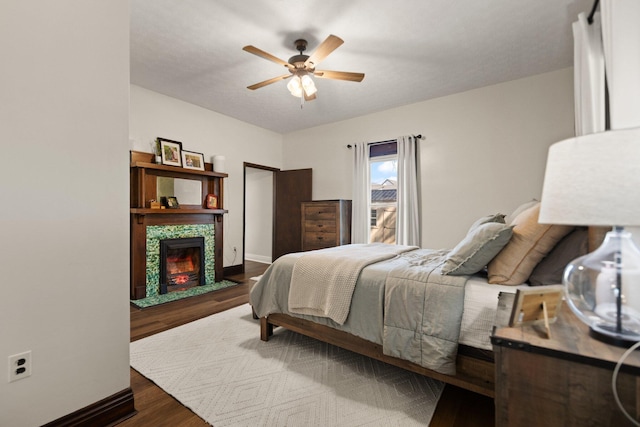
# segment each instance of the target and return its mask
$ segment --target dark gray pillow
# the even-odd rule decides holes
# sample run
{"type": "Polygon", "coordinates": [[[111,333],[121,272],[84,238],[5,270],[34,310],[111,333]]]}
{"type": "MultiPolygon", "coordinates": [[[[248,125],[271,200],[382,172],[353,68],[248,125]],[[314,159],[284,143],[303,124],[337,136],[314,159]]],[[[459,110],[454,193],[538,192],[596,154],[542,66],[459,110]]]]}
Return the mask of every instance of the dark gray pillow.
{"type": "Polygon", "coordinates": [[[452,275],[469,275],[474,274],[483,269],[502,249],[509,241],[512,235],[512,226],[503,224],[498,222],[488,222],[471,229],[467,235],[454,249],[449,252],[441,269],[441,274],[452,275]]]}
{"type": "Polygon", "coordinates": [[[544,258],[537,264],[528,280],[531,286],[537,286],[561,284],[565,267],[569,263],[573,260],[588,253],[588,229],[585,227],[577,227],[558,242],[545,258],[544,258]]]}

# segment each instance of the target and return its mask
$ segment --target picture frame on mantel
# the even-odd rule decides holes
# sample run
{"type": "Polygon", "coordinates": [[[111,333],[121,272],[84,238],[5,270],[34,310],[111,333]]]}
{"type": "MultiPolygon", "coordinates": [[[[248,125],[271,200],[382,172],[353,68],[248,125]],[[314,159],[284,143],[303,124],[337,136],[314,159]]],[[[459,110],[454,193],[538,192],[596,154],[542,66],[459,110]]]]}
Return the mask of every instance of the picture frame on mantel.
{"type": "Polygon", "coordinates": [[[185,150],[182,150],[182,167],[186,169],[198,170],[203,171],[205,170],[204,161],[204,157],[203,153],[194,152],[185,150]]]}
{"type": "Polygon", "coordinates": [[[181,167],[182,165],[182,143],[178,141],[175,141],[162,138],[157,138],[161,155],[161,161],[163,165],[167,165],[181,167]]]}
{"type": "Polygon", "coordinates": [[[206,198],[206,200],[205,205],[207,209],[217,209],[218,207],[218,199],[216,195],[212,194],[208,194],[206,198]]]}
{"type": "Polygon", "coordinates": [[[164,197],[162,198],[163,204],[166,208],[171,209],[179,209],[180,207],[179,203],[176,197],[174,196],[167,196],[169,197],[164,197]]]}

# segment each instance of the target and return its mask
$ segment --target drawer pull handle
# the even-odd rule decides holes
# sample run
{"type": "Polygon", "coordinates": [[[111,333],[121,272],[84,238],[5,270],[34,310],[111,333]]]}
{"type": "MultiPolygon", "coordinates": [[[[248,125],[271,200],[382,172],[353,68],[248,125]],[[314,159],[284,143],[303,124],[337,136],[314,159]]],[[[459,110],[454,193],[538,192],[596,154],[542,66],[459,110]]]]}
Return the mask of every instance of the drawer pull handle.
{"type": "Polygon", "coordinates": [[[319,240],[323,240],[323,237],[319,236],[318,239],[319,240]]]}

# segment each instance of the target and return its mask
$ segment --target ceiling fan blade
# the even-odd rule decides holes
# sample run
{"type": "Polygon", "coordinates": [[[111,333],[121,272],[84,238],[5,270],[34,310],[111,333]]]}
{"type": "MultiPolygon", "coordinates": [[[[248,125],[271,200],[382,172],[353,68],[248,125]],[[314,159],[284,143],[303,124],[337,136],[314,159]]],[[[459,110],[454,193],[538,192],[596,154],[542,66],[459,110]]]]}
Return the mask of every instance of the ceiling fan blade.
{"type": "Polygon", "coordinates": [[[309,57],[304,63],[305,67],[314,67],[318,64],[337,48],[345,42],[342,39],[334,35],[329,35],[318,47],[309,57]]]}
{"type": "Polygon", "coordinates": [[[344,80],[356,82],[361,82],[366,74],[362,73],[347,72],[337,71],[317,70],[314,72],[314,76],[321,78],[344,80]]]}
{"type": "Polygon", "coordinates": [[[252,85],[247,87],[249,89],[254,90],[282,80],[284,80],[291,77],[293,75],[291,74],[286,74],[288,75],[283,75],[263,81],[252,85]]]}
{"type": "Polygon", "coordinates": [[[271,61],[284,66],[291,69],[296,68],[287,62],[268,53],[260,49],[250,45],[243,47],[243,50],[271,61]]]}

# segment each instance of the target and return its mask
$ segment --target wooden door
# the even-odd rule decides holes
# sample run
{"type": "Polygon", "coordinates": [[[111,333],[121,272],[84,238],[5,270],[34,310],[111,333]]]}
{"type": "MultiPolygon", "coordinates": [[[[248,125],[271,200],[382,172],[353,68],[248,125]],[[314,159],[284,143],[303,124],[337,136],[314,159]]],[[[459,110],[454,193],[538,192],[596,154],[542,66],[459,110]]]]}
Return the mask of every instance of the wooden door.
{"type": "Polygon", "coordinates": [[[279,171],[275,172],[274,189],[274,220],[272,260],[275,260],[284,254],[301,251],[301,202],[312,200],[312,169],[306,169],[279,171]]]}

